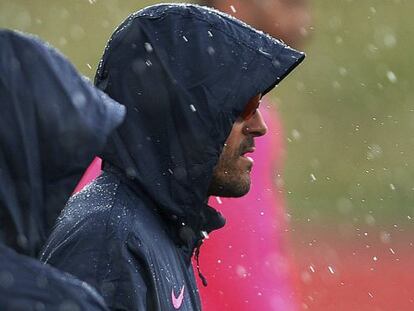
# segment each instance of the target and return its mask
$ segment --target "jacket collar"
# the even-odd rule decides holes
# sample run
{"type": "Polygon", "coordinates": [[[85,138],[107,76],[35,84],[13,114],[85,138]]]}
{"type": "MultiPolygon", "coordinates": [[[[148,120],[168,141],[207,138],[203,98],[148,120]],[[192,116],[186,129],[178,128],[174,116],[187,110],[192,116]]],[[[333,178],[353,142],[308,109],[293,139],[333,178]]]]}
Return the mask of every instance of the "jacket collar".
{"type": "Polygon", "coordinates": [[[134,180],[134,178],[128,176],[119,168],[104,161],[103,170],[116,176],[131,189],[142,199],[147,203],[148,208],[151,208],[158,213],[167,226],[167,229],[170,233],[170,235],[176,244],[179,245],[185,254],[187,259],[190,260],[196,248],[201,245],[202,241],[213,231],[224,227],[225,223],[225,218],[216,210],[205,203],[201,210],[199,221],[195,222],[186,215],[182,217],[164,215],[161,210],[157,207],[156,202],[152,200],[150,196],[144,192],[134,180]]]}

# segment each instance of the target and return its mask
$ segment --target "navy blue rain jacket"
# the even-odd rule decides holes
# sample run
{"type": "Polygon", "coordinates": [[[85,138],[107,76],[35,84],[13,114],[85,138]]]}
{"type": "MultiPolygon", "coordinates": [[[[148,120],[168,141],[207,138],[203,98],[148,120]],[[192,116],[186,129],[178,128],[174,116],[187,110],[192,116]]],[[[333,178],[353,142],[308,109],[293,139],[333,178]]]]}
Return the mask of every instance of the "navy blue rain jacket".
{"type": "Polygon", "coordinates": [[[0,311],[37,310],[106,310],[101,297],[83,282],[40,262],[36,258],[61,210],[65,205],[73,189],[95,154],[101,151],[110,132],[122,122],[126,109],[108,97],[79,75],[70,63],[55,50],[34,37],[7,30],[0,30],[0,246],[0,311]]]}
{"type": "Polygon", "coordinates": [[[112,136],[102,156],[104,160],[104,174],[83,190],[71,198],[46,246],[42,259],[85,280],[98,289],[112,310],[201,310],[201,305],[191,262],[193,251],[199,247],[205,234],[224,225],[224,218],[207,204],[207,193],[211,177],[225,141],[236,119],[240,115],[250,98],[258,94],[268,92],[302,61],[304,55],[288,47],[281,42],[253,29],[245,24],[220,12],[194,5],[157,5],[142,10],[132,15],[118,27],[106,47],[95,81],[97,86],[126,106],[128,111],[126,121],[112,136]]]}

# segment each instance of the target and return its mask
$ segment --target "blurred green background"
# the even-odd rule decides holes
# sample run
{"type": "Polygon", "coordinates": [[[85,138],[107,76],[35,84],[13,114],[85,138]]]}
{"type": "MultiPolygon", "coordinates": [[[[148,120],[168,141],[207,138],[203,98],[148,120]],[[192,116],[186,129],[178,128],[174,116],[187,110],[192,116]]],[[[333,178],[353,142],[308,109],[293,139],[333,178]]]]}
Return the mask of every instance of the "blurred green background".
{"type": "MultiPolygon", "coordinates": [[[[289,210],[293,224],[306,223],[324,226],[346,223],[368,226],[396,224],[402,227],[409,227],[413,216],[414,182],[414,92],[410,75],[414,68],[411,58],[414,50],[412,13],[414,9],[414,2],[407,0],[366,0],[362,1],[342,0],[313,0],[312,7],[314,20],[311,40],[305,49],[308,55],[304,64],[272,94],[278,101],[278,108],[282,115],[287,143],[287,153],[284,178],[289,210]]],[[[0,27],[12,28],[36,34],[61,50],[77,67],[85,75],[92,78],[106,42],[115,27],[130,13],[155,1],[100,0],[42,1],[16,0],[10,1],[0,0],[0,27]]]]}
{"type": "Polygon", "coordinates": [[[278,95],[281,99],[280,109],[283,116],[289,143],[285,176],[290,208],[294,219],[329,224],[329,220],[368,225],[396,224],[410,227],[413,210],[414,186],[414,138],[412,134],[414,126],[414,93],[410,75],[414,67],[411,58],[414,47],[412,40],[414,29],[410,21],[410,13],[414,8],[414,1],[338,1],[314,1],[314,36],[307,49],[308,57],[303,67],[297,70],[278,95]]]}

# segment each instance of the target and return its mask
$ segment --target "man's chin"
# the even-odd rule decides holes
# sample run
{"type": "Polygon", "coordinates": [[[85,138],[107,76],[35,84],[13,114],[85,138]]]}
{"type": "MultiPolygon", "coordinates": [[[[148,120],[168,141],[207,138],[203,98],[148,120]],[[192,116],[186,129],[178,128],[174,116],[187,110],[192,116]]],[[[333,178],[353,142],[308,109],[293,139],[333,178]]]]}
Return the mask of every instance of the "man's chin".
{"type": "Polygon", "coordinates": [[[250,188],[250,186],[248,189],[244,190],[240,190],[227,195],[221,195],[221,197],[234,198],[239,198],[244,196],[249,192],[250,188]]]}
{"type": "Polygon", "coordinates": [[[220,196],[218,197],[235,198],[239,198],[245,195],[249,192],[251,184],[250,177],[248,173],[246,172],[247,176],[239,179],[238,180],[231,183],[226,183],[219,185],[221,186],[216,186],[210,187],[209,195],[220,196]]]}
{"type": "Polygon", "coordinates": [[[243,170],[243,169],[249,173],[252,169],[254,162],[254,161],[251,157],[247,156],[243,156],[239,157],[239,163],[238,161],[239,167],[239,169],[243,170]]]}

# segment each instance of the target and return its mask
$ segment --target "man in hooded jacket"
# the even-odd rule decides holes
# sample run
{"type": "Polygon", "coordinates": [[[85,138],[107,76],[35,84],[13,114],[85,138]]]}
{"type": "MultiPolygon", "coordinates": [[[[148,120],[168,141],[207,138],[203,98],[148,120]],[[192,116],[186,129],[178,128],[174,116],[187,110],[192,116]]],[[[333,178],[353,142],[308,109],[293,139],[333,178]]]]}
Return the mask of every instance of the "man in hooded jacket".
{"type": "Polygon", "coordinates": [[[0,30],[0,104],[1,108],[0,127],[0,310],[9,311],[106,310],[103,299],[90,286],[67,274],[40,262],[36,258],[57,217],[64,206],[84,170],[95,154],[101,151],[110,132],[122,122],[125,112],[125,108],[112,100],[79,75],[70,63],[55,50],[36,38],[7,30],[0,30]]]}
{"type": "MultiPolygon", "coordinates": [[[[254,305],[255,310],[276,310],[291,311],[298,310],[301,302],[294,286],[303,283],[298,280],[297,266],[291,258],[288,244],[289,228],[286,215],[285,189],[283,185],[284,161],[286,156],[285,133],[277,103],[267,96],[261,102],[261,112],[270,130],[257,141],[255,152],[252,156],[255,162],[251,175],[251,188],[248,194],[238,200],[222,198],[219,200],[214,197],[210,198],[209,204],[226,216],[226,226],[203,244],[203,273],[209,276],[209,287],[199,288],[204,310],[224,310],[250,311],[254,305]],[[235,281],[238,285],[237,291],[233,290],[235,281]],[[216,282],[221,286],[213,286],[216,282]]],[[[308,38],[311,20],[310,0],[263,0],[259,1],[233,0],[200,0],[198,3],[216,8],[244,21],[258,29],[262,30],[294,47],[302,47],[308,38]]]]}
{"type": "MultiPolygon", "coordinates": [[[[103,174],[69,201],[45,247],[42,260],[73,274],[97,288],[103,295],[109,307],[114,310],[200,310],[201,306],[191,262],[194,250],[198,258],[201,243],[208,233],[224,226],[224,218],[206,203],[209,195],[241,196],[248,191],[251,162],[244,154],[254,151],[254,138],[266,133],[266,127],[260,113],[256,111],[260,96],[266,94],[303,60],[303,54],[225,14],[195,5],[175,5],[154,5],[133,14],[119,26],[108,43],[96,76],[96,85],[128,108],[127,119],[111,138],[102,155],[104,163],[103,174]]],[[[199,270],[200,277],[206,282],[199,270]]]]}

